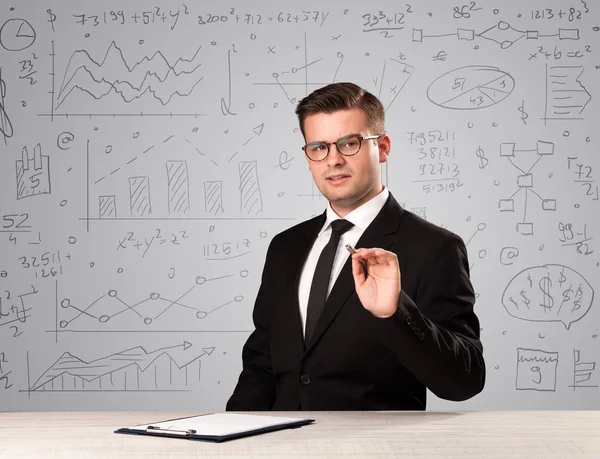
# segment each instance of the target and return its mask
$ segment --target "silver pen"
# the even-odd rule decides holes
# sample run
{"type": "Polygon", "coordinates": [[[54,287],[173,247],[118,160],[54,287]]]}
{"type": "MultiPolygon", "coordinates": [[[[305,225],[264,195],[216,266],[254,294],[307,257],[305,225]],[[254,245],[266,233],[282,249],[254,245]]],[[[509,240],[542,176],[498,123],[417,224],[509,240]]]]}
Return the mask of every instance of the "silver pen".
{"type": "MultiPolygon", "coordinates": [[[[368,269],[366,261],[364,259],[360,259],[359,261],[363,267],[365,275],[365,279],[368,275],[368,269]]],[[[351,254],[355,254],[357,253],[355,249],[349,244],[346,244],[346,248],[351,254]]]]}

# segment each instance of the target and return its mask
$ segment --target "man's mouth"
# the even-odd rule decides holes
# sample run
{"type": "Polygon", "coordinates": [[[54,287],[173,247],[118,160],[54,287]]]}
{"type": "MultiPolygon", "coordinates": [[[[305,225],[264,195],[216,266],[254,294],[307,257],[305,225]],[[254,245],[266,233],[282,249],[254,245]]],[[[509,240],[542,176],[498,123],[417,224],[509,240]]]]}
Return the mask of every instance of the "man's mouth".
{"type": "Polygon", "coordinates": [[[334,175],[327,177],[327,180],[332,181],[337,181],[350,177],[349,175],[345,174],[340,174],[338,175],[334,175]]]}

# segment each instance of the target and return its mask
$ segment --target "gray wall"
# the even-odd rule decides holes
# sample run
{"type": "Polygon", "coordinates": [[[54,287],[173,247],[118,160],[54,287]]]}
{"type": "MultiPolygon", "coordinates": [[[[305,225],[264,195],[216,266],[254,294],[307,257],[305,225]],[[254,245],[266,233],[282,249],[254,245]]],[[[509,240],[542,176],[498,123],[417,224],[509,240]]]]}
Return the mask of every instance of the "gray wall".
{"type": "Polygon", "coordinates": [[[142,2],[1,2],[0,187],[0,408],[4,410],[223,410],[241,369],[241,348],[252,329],[251,314],[268,243],[277,232],[323,211],[326,202],[312,183],[294,113],[295,103],[314,89],[334,81],[355,81],[380,97],[386,108],[386,129],[392,139],[392,155],[382,169],[385,184],[406,208],[456,232],[467,242],[488,371],[485,392],[461,404],[430,398],[429,409],[534,409],[600,408],[596,362],[599,356],[598,313],[594,292],[600,285],[599,121],[600,5],[591,1],[542,2],[503,2],[479,1],[453,4],[442,2],[236,2],[224,6],[218,2],[159,3],[157,9],[142,2]]]}

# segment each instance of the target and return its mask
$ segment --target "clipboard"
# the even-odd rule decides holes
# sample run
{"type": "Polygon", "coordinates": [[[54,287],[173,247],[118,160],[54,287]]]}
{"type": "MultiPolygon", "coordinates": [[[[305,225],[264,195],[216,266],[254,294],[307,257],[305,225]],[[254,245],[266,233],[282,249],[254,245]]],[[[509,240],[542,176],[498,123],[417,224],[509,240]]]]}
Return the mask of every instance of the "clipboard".
{"type": "Polygon", "coordinates": [[[227,412],[223,413],[210,413],[162,421],[117,429],[113,433],[156,436],[213,442],[220,442],[290,428],[296,428],[313,423],[314,419],[264,415],[243,414],[227,412]]]}

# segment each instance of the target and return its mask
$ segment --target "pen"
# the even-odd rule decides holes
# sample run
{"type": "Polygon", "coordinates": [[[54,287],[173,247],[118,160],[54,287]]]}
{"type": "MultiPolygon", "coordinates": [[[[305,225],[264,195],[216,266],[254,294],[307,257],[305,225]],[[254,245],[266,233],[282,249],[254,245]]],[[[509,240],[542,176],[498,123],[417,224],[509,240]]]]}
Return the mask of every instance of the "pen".
{"type": "MultiPolygon", "coordinates": [[[[365,279],[368,275],[368,269],[366,261],[362,259],[359,260],[363,267],[365,275],[365,279]]],[[[346,244],[346,249],[352,254],[353,254],[357,253],[355,249],[349,244],[346,244]]]]}

